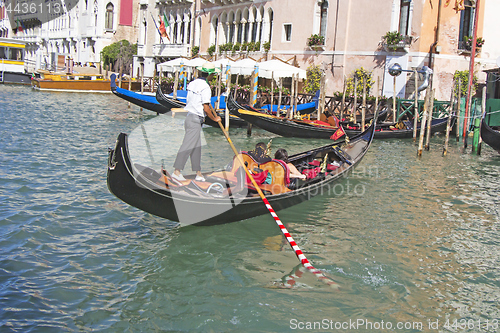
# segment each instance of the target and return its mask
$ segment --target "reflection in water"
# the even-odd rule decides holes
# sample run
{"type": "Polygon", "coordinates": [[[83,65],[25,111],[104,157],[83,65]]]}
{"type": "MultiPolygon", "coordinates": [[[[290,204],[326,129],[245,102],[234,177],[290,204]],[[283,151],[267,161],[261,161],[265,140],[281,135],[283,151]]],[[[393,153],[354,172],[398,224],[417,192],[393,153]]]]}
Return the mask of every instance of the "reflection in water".
{"type": "MultiPolygon", "coordinates": [[[[177,223],[154,217],[125,204],[111,195],[106,187],[107,148],[113,146],[119,132],[133,133],[144,143],[143,123],[157,169],[165,158],[165,168],[172,167],[167,159],[178,151],[172,144],[183,137],[172,132],[159,140],[144,121],[154,119],[156,123],[182,128],[182,118],[166,119],[142,112],[113,96],[32,92],[29,88],[1,86],[0,105],[2,134],[0,160],[0,297],[3,302],[0,311],[0,330],[25,331],[115,331],[258,332],[290,332],[290,321],[353,320],[423,323],[424,331],[497,332],[494,326],[469,329],[444,329],[445,319],[490,320],[499,319],[500,284],[499,212],[500,155],[485,145],[481,156],[460,153],[458,145],[451,145],[447,158],[441,156],[443,137],[433,137],[431,151],[416,159],[416,148],[410,140],[375,141],[355,173],[340,183],[345,191],[337,196],[320,196],[279,213],[281,219],[309,260],[339,284],[339,290],[333,290],[303,270],[270,215],[221,226],[179,228],[177,223]],[[440,329],[428,330],[428,323],[438,320],[440,329]],[[348,184],[364,191],[347,192],[348,184]]],[[[278,137],[255,128],[249,139],[245,129],[229,129],[233,142],[245,150],[273,138],[273,151],[284,146],[291,154],[324,144],[325,140],[294,139],[278,137]]],[[[207,144],[203,149],[202,168],[219,168],[232,159],[232,153],[218,129],[206,128],[204,132],[207,144]]],[[[139,149],[145,164],[152,163],[146,147],[139,149]]]]}

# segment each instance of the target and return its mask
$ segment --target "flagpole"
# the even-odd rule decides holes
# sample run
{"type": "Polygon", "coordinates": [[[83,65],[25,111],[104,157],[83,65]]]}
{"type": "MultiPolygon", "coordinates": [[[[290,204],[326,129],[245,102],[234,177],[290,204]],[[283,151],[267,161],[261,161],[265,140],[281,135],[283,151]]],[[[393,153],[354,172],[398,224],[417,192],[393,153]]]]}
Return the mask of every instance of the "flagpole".
{"type": "Polygon", "coordinates": [[[159,34],[160,38],[160,43],[163,44],[163,42],[162,38],[161,33],[153,16],[151,12],[150,14],[152,18],[156,28],[159,34]]]}

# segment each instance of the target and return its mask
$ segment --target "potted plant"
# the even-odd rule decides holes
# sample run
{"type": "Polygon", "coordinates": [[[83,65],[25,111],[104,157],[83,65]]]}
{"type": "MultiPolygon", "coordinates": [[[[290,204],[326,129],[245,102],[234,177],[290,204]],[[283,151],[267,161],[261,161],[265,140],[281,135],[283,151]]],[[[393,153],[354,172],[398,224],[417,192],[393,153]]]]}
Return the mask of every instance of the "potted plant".
{"type": "Polygon", "coordinates": [[[241,44],[238,42],[233,45],[233,50],[232,48],[233,53],[238,52],[236,51],[240,51],[241,47],[241,44]]]}
{"type": "Polygon", "coordinates": [[[212,44],[207,50],[208,54],[211,56],[213,56],[214,52],[215,54],[216,49],[216,45],[212,44]]]}
{"type": "Polygon", "coordinates": [[[197,55],[198,55],[199,51],[199,46],[193,46],[192,50],[191,51],[191,56],[194,57],[197,55]]]}
{"type": "Polygon", "coordinates": [[[268,53],[270,49],[271,45],[271,42],[269,41],[264,43],[263,42],[263,46],[265,53],[268,53]]]}
{"type": "Polygon", "coordinates": [[[307,40],[307,45],[312,49],[321,49],[324,47],[325,37],[318,34],[312,34],[307,40]]]}
{"type": "MultiPolygon", "coordinates": [[[[473,37],[469,36],[464,36],[465,46],[467,50],[471,50],[472,48],[473,37]]],[[[482,37],[477,37],[476,40],[476,48],[478,48],[480,49],[483,45],[485,41],[484,40],[482,37]]]]}
{"type": "Polygon", "coordinates": [[[404,40],[404,38],[399,32],[395,31],[389,31],[382,37],[382,41],[383,45],[386,50],[396,51],[401,46],[398,44],[404,40]]]}

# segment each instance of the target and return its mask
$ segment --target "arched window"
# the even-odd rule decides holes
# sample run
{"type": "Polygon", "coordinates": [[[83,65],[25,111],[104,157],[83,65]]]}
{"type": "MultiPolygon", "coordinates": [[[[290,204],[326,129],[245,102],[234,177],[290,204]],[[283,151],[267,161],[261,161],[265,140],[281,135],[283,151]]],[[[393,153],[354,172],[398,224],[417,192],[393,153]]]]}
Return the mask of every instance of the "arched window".
{"type": "Polygon", "coordinates": [[[243,11],[243,16],[242,20],[243,24],[243,33],[242,42],[245,43],[249,42],[249,33],[250,23],[249,16],[249,12],[246,8],[244,12],[243,11]]]}
{"type": "Polygon", "coordinates": [[[242,20],[241,13],[239,10],[236,14],[236,19],[237,39],[237,43],[242,43],[243,25],[242,20]]]}
{"type": "Polygon", "coordinates": [[[411,0],[401,0],[400,7],[400,15],[399,30],[400,34],[405,36],[410,34],[410,18],[411,0]]]}
{"type": "Polygon", "coordinates": [[[269,17],[269,36],[268,41],[271,41],[272,39],[273,23],[273,18],[274,14],[272,9],[269,9],[269,13],[268,11],[269,17]]]}
{"type": "Polygon", "coordinates": [[[234,35],[235,31],[234,18],[234,13],[231,12],[228,19],[229,23],[229,37],[228,42],[233,43],[234,43],[234,35]]]}
{"type": "Polygon", "coordinates": [[[114,6],[112,3],[108,3],[106,7],[105,20],[105,29],[108,30],[113,30],[113,22],[114,10],[114,6]]]}
{"type": "Polygon", "coordinates": [[[256,42],[257,40],[257,33],[258,25],[257,14],[257,10],[254,6],[252,10],[253,16],[253,22],[251,34],[251,40],[252,42],[256,42]]]}
{"type": "Polygon", "coordinates": [[[321,7],[320,26],[320,36],[324,36],[326,40],[326,34],[328,18],[327,16],[328,12],[328,2],[329,1],[325,0],[321,3],[321,7]]]}
{"type": "Polygon", "coordinates": [[[210,40],[212,41],[211,44],[216,46],[221,43],[220,42],[218,39],[218,31],[219,19],[217,16],[213,16],[215,17],[212,17],[211,28],[211,33],[210,40]]]}

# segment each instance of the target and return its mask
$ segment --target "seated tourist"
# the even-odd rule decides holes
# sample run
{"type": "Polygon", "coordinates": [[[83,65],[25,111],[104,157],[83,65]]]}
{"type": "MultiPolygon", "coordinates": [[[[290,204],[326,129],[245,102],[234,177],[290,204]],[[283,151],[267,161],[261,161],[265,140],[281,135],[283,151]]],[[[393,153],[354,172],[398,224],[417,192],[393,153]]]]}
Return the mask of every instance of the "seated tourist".
{"type": "Polygon", "coordinates": [[[257,143],[254,150],[250,151],[246,153],[251,156],[258,164],[262,164],[268,162],[272,160],[267,154],[266,150],[267,150],[266,144],[262,142],[258,142],[260,143],[257,143]]]}
{"type": "Polygon", "coordinates": [[[290,173],[289,177],[292,178],[306,179],[306,175],[301,174],[293,164],[288,162],[288,154],[286,150],[282,148],[281,148],[276,151],[275,155],[275,159],[281,160],[285,162],[288,167],[290,171],[290,173]]]}

